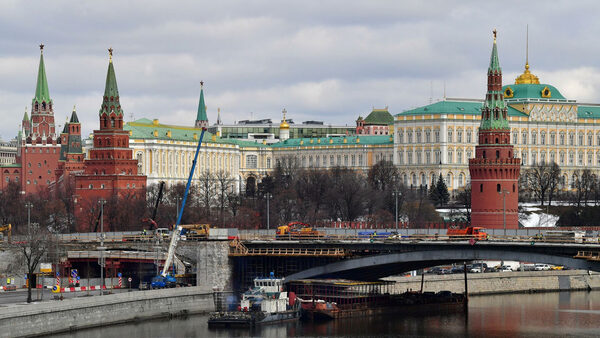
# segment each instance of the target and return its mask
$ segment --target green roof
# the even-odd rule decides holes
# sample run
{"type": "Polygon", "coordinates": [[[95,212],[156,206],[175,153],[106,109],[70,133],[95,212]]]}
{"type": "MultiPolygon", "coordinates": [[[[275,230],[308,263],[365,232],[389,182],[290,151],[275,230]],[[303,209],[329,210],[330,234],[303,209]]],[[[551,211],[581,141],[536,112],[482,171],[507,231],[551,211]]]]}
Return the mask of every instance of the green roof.
{"type": "Polygon", "coordinates": [[[201,84],[201,90],[198,108],[197,116],[196,120],[199,121],[208,121],[206,111],[206,107],[205,103],[203,89],[201,84]]]}
{"type": "Polygon", "coordinates": [[[35,96],[32,101],[32,106],[35,102],[39,103],[45,102],[50,103],[51,101],[48,86],[43,57],[43,53],[41,53],[40,58],[37,81],[36,90],[35,96]]]}
{"type": "Polygon", "coordinates": [[[23,121],[29,121],[29,118],[26,110],[23,117],[23,121]]]}
{"type": "MultiPolygon", "coordinates": [[[[472,101],[444,100],[446,101],[441,101],[417,108],[405,111],[396,115],[397,116],[415,115],[436,114],[458,114],[477,115],[481,115],[482,102],[472,101]]],[[[508,111],[508,116],[527,116],[527,115],[509,106],[508,111]]]]}
{"type": "MultiPolygon", "coordinates": [[[[159,123],[155,124],[152,120],[145,118],[141,118],[132,122],[127,122],[123,129],[131,132],[130,139],[165,140],[196,142],[198,140],[193,138],[195,133],[199,137],[203,129],[194,127],[169,125],[159,123]]],[[[237,145],[241,147],[269,147],[261,143],[257,143],[249,141],[245,141],[233,139],[226,139],[217,137],[215,142],[212,139],[213,134],[207,131],[206,131],[203,139],[203,143],[230,144],[237,145]]]]}
{"type": "Polygon", "coordinates": [[[496,71],[501,72],[501,71],[497,49],[496,38],[494,37],[493,47],[490,59],[490,64],[488,70],[489,71],[496,71]]]}
{"type": "Polygon", "coordinates": [[[578,118],[588,118],[599,119],[600,117],[600,106],[578,106],[578,118]]]}
{"type": "Polygon", "coordinates": [[[506,100],[510,101],[514,99],[534,99],[557,100],[567,100],[554,86],[547,84],[511,84],[503,86],[503,91],[506,97],[507,88],[511,87],[510,88],[513,92],[513,97],[507,97],[506,100]],[[550,97],[542,97],[542,91],[546,88],[548,88],[550,92],[550,97]]]}
{"type": "Polygon", "coordinates": [[[371,113],[364,119],[364,125],[390,125],[394,123],[394,118],[389,112],[387,108],[385,109],[373,109],[371,113]]]}
{"type": "Polygon", "coordinates": [[[75,110],[73,110],[69,123],[79,123],[78,117],[75,110]]]}
{"type": "Polygon", "coordinates": [[[362,135],[360,136],[340,136],[316,138],[296,138],[278,142],[271,145],[272,148],[281,148],[305,146],[317,146],[319,147],[345,145],[392,145],[393,141],[391,135],[362,135]],[[347,143],[343,143],[345,139],[347,143]],[[360,141],[357,143],[357,138],[360,141]]]}
{"type": "Polygon", "coordinates": [[[104,96],[103,97],[103,102],[100,110],[99,115],[107,114],[108,116],[113,110],[116,115],[123,115],[122,109],[120,105],[119,95],[115,72],[112,60],[112,54],[110,59],[107,73],[104,96]]]}

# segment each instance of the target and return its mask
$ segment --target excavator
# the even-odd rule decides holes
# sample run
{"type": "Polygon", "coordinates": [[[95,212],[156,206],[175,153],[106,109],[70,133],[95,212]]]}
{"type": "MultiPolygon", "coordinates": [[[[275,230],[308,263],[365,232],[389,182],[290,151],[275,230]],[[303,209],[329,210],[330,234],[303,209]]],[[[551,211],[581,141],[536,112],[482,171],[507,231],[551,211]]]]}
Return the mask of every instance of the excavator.
{"type": "Polygon", "coordinates": [[[11,241],[11,228],[12,228],[11,224],[6,224],[8,225],[4,225],[0,226],[0,240],[4,240],[3,239],[4,234],[6,234],[9,244],[11,241]]]}
{"type": "Polygon", "coordinates": [[[187,225],[181,225],[182,229],[181,236],[185,235],[187,240],[200,240],[207,239],[209,235],[210,231],[210,224],[189,224],[187,225]]]}

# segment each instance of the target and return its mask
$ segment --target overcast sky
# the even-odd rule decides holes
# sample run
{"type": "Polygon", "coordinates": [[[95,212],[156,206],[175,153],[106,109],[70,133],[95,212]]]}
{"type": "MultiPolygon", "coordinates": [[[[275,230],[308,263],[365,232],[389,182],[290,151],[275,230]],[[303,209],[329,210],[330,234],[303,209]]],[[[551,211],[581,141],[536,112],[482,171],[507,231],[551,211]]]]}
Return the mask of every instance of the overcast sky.
{"type": "Polygon", "coordinates": [[[86,135],[96,128],[108,61],[107,47],[113,47],[115,68],[126,121],[146,117],[170,124],[193,125],[197,109],[200,81],[205,81],[205,96],[210,124],[215,123],[218,106],[224,123],[251,118],[271,118],[279,122],[284,106],[294,121],[319,120],[332,124],[353,125],[358,115],[366,116],[371,108],[388,106],[393,114],[443,98],[444,84],[447,97],[483,98],[494,27],[498,30],[498,46],[505,84],[512,83],[525,66],[525,24],[529,24],[529,59],[532,71],[542,82],[555,85],[566,98],[587,102],[600,102],[600,20],[600,2],[591,1],[308,1],[35,1],[0,0],[0,112],[3,121],[0,125],[0,135],[5,141],[15,136],[26,106],[29,114],[36,83],[40,43],[45,43],[44,54],[50,93],[54,102],[57,124],[62,125],[74,104],[86,135]]]}

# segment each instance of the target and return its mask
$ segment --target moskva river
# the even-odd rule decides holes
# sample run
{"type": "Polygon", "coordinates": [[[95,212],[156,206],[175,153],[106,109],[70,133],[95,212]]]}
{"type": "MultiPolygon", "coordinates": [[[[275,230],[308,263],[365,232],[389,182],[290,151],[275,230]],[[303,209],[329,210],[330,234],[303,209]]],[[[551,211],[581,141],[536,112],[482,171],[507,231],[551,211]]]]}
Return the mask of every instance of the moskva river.
{"type": "Polygon", "coordinates": [[[552,337],[576,336],[581,337],[600,336],[600,290],[590,292],[572,292],[478,296],[470,296],[468,312],[460,311],[453,313],[412,316],[404,314],[400,315],[391,314],[368,317],[362,317],[315,323],[302,321],[290,323],[273,324],[251,329],[209,329],[207,325],[207,316],[201,315],[181,319],[149,321],[135,324],[129,324],[79,331],[70,334],[56,335],[56,337],[98,338],[115,337],[137,338],[158,337],[261,337],[342,336],[354,337],[367,336],[460,337],[552,337]]]}

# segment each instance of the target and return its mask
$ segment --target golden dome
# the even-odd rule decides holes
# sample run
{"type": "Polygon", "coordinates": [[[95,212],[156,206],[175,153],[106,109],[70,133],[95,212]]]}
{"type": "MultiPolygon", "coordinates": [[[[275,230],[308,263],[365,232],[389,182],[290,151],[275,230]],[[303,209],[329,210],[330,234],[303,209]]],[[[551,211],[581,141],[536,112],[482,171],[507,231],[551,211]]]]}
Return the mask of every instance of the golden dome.
{"type": "Polygon", "coordinates": [[[282,121],[280,125],[280,129],[289,129],[290,127],[289,125],[286,121],[286,113],[287,113],[286,109],[283,109],[282,114],[283,112],[283,117],[282,121]]]}
{"type": "Polygon", "coordinates": [[[526,63],[524,73],[517,77],[515,81],[515,84],[540,84],[539,79],[538,77],[533,74],[529,71],[529,65],[530,64],[526,63]]]}

